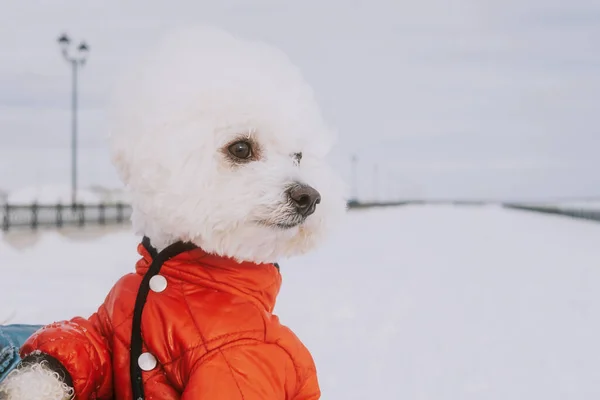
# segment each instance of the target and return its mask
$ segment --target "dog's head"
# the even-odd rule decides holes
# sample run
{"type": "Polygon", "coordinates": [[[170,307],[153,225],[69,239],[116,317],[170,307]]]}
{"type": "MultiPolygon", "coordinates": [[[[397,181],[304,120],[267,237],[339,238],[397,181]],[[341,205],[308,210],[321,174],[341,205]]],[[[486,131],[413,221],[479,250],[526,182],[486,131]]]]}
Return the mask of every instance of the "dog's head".
{"type": "Polygon", "coordinates": [[[298,71],[283,53],[262,43],[241,40],[218,30],[203,28],[182,30],[169,36],[118,87],[111,132],[113,160],[121,177],[130,190],[134,209],[132,220],[137,232],[148,236],[158,248],[179,240],[192,241],[207,251],[243,261],[274,262],[281,258],[303,253],[317,245],[329,227],[345,210],[343,186],[324,159],[333,143],[333,135],[323,121],[311,90],[298,71]]]}

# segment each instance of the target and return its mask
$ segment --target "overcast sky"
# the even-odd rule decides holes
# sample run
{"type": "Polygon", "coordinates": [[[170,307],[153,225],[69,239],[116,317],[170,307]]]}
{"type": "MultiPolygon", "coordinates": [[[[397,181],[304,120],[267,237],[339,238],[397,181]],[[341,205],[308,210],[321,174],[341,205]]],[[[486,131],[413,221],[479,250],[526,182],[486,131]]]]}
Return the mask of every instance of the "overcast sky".
{"type": "Polygon", "coordinates": [[[326,118],[338,129],[341,141],[331,156],[340,172],[350,181],[350,155],[359,155],[359,195],[364,198],[373,196],[502,198],[600,196],[600,2],[596,0],[372,0],[366,1],[318,0],[287,2],[280,0],[181,1],[175,2],[148,0],[59,1],[3,0],[0,19],[0,190],[43,183],[63,183],[69,181],[70,71],[60,55],[55,38],[65,30],[75,39],[85,38],[91,48],[89,62],[81,72],[80,115],[81,150],[80,178],[83,184],[119,185],[105,152],[103,111],[112,82],[120,67],[172,26],[208,22],[239,34],[267,41],[283,49],[300,68],[314,87],[326,118]]]}

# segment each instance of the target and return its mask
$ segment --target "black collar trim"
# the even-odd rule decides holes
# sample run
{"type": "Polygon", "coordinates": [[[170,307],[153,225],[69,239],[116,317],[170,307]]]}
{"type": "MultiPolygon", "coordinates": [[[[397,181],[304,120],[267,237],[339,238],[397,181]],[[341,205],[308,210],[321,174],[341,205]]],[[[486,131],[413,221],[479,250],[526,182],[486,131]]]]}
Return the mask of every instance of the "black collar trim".
{"type": "MultiPolygon", "coordinates": [[[[146,302],[149,291],[149,282],[152,277],[158,274],[163,264],[170,259],[180,254],[194,249],[198,247],[192,243],[179,241],[170,245],[161,251],[157,251],[152,245],[149,238],[144,236],[142,242],[144,247],[152,257],[152,262],[141,283],[137,294],[132,321],[131,347],[130,354],[130,373],[133,399],[138,400],[145,400],[142,375],[142,371],[138,364],[138,359],[142,352],[143,343],[141,331],[141,322],[143,309],[146,302]]],[[[279,270],[280,268],[278,263],[272,263],[279,270]]]]}
{"type": "Polygon", "coordinates": [[[130,371],[133,399],[138,400],[145,400],[142,375],[142,371],[138,364],[138,359],[142,352],[142,344],[141,324],[143,308],[146,302],[149,291],[149,282],[151,278],[159,273],[162,266],[166,261],[180,254],[198,247],[191,243],[177,242],[172,244],[159,252],[151,245],[149,238],[144,237],[142,243],[146,249],[152,256],[152,262],[141,283],[137,294],[132,321],[132,327],[130,357],[130,371]]]}

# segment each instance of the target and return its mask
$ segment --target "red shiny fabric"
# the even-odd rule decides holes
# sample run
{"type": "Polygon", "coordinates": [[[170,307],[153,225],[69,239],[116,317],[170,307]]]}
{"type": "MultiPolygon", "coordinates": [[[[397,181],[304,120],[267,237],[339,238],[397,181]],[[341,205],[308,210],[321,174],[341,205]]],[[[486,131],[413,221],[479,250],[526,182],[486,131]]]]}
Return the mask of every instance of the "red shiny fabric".
{"type": "MultiPolygon", "coordinates": [[[[238,263],[229,259],[208,254],[197,248],[175,256],[163,265],[159,274],[167,278],[167,288],[161,292],[150,291],[144,308],[141,326],[145,352],[150,352],[158,361],[156,368],[143,373],[145,394],[147,400],[315,400],[321,398],[313,359],[303,344],[273,313],[276,297],[280,289],[281,275],[273,264],[238,263]]],[[[152,260],[145,248],[140,244],[137,249],[142,257],[136,264],[136,272],[122,277],[112,289],[104,302],[90,318],[77,318],[52,324],[36,332],[21,348],[21,357],[37,350],[57,358],[69,372],[73,380],[77,399],[101,399],[132,400],[129,367],[129,349],[134,303],[140,283],[152,260]]]]}

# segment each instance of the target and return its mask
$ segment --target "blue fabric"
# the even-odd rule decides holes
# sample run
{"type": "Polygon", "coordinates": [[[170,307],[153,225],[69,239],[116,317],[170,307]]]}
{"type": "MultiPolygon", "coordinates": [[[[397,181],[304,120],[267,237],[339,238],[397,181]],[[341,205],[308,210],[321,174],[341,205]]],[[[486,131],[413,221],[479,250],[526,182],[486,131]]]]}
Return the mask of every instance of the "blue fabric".
{"type": "Polygon", "coordinates": [[[42,327],[41,325],[34,325],[15,324],[11,325],[0,325],[0,382],[4,379],[9,372],[17,365],[20,360],[19,354],[19,350],[23,343],[36,331],[42,327]]]}

